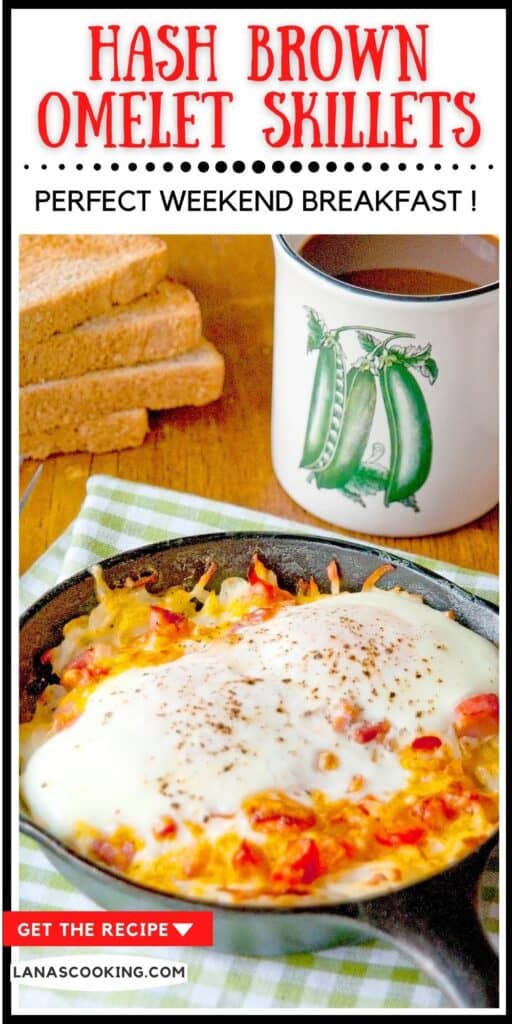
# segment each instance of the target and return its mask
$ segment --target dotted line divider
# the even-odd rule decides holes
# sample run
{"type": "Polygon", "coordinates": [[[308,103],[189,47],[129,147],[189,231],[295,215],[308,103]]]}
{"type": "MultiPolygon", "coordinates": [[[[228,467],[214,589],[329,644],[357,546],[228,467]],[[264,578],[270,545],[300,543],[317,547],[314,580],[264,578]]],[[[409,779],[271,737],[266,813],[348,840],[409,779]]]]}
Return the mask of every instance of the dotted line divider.
{"type": "MultiPolygon", "coordinates": [[[[230,169],[235,173],[241,174],[250,171],[259,174],[269,171],[282,174],[287,168],[293,173],[308,171],[312,173],[319,172],[322,168],[318,161],[310,161],[306,164],[294,159],[287,165],[279,159],[267,164],[263,161],[257,160],[250,165],[241,160],[236,160],[230,165],[221,160],[211,164],[206,161],[199,161],[195,167],[201,174],[213,171],[224,173],[230,169]]],[[[327,161],[323,167],[329,174],[341,170],[349,173],[361,168],[362,172],[378,171],[386,172],[392,169],[388,161],[376,165],[366,161],[357,167],[353,162],[349,161],[339,164],[334,161],[327,161]]],[[[167,161],[159,168],[165,172],[176,170],[186,173],[193,171],[194,167],[188,160],[177,164],[167,161]]],[[[141,165],[131,161],[126,167],[130,172],[143,171],[153,172],[158,169],[153,161],[141,165]]],[[[108,170],[115,172],[121,169],[117,161],[110,164],[93,163],[92,167],[93,171],[108,170]]],[[[428,170],[423,162],[412,165],[401,162],[395,166],[401,173],[411,168],[419,171],[428,170]]],[[[433,166],[434,171],[447,170],[460,170],[460,164],[444,165],[436,162],[433,166]]],[[[84,164],[67,165],[60,162],[58,170],[63,171],[67,169],[81,171],[85,169],[84,164]]],[[[35,169],[48,170],[48,164],[44,163],[35,169]]],[[[477,164],[469,164],[469,170],[477,170],[477,164]]],[[[30,165],[26,163],[23,170],[30,170],[30,165]]],[[[488,170],[494,170],[494,165],[489,163],[488,170]]]]}

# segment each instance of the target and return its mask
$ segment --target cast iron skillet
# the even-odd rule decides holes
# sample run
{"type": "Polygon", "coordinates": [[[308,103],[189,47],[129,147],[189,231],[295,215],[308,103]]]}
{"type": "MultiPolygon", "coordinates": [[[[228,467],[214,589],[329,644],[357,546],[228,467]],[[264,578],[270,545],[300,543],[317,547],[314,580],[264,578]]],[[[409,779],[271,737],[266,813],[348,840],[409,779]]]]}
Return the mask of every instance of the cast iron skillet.
{"type": "MultiPolygon", "coordinates": [[[[375,937],[387,939],[418,964],[443,991],[451,1006],[472,1008],[497,1007],[497,959],[483,933],[475,909],[476,888],[483,866],[497,839],[495,835],[454,866],[429,879],[388,894],[351,903],[283,910],[225,907],[172,896],[128,881],[72,852],[23,814],[20,828],[43,846],[50,861],[69,881],[105,909],[158,910],[214,909],[215,949],[246,955],[271,956],[323,948],[375,937]]],[[[154,592],[188,581],[195,582],[213,558],[218,568],[212,584],[217,585],[227,576],[245,575],[252,555],[257,550],[267,565],[277,573],[282,586],[292,588],[299,577],[315,577],[321,589],[327,589],[326,566],[335,557],[342,569],[344,586],[356,591],[375,568],[390,561],[396,568],[378,584],[382,589],[398,585],[423,595],[428,604],[442,610],[453,609],[459,621],[497,644],[498,636],[497,608],[471,595],[446,580],[405,560],[344,541],[271,533],[225,533],[160,542],[101,562],[109,585],[121,585],[125,579],[156,569],[160,577],[154,592]]],[[[96,604],[91,575],[85,570],[54,588],[30,608],[20,620],[21,713],[29,716],[37,693],[46,685],[35,665],[39,653],[60,642],[62,626],[73,617],[87,612],[96,604]]]]}

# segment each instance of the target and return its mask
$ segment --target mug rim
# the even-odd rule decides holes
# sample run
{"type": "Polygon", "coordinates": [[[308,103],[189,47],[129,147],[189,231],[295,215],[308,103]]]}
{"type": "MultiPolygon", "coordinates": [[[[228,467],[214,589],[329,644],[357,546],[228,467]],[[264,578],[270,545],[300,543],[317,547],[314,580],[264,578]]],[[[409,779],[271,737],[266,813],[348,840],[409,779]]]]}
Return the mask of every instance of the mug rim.
{"type": "Polygon", "coordinates": [[[467,290],[439,295],[431,295],[415,296],[397,293],[383,292],[375,289],[365,288],[338,279],[310,263],[291,247],[285,234],[277,234],[273,236],[287,255],[291,257],[301,267],[310,271],[316,276],[342,290],[347,290],[357,295],[393,301],[415,303],[435,303],[474,298],[499,289],[499,280],[486,285],[467,290]]]}

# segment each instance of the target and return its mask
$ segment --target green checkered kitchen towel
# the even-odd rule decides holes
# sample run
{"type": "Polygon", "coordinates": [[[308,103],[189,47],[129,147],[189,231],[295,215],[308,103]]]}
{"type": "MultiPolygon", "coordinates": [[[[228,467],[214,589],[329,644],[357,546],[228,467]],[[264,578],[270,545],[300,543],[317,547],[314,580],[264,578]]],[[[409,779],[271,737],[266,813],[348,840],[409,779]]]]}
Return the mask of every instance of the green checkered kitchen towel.
{"type": "MultiPolygon", "coordinates": [[[[271,959],[237,957],[204,950],[155,950],[130,948],[127,952],[178,959],[188,964],[188,984],[173,987],[121,993],[74,992],[18,987],[17,1002],[21,1011],[137,1011],[223,1008],[254,1011],[265,1009],[437,1008],[444,1005],[442,993],[415,966],[385,942],[370,941],[326,951],[271,959]]],[[[90,477],[86,497],[77,519],[21,579],[21,608],[27,607],[54,584],[102,558],[157,540],[224,530],[281,530],[285,532],[312,533],[310,526],[190,495],[104,476],[90,477]]],[[[97,909],[93,903],[69,885],[50,865],[41,850],[23,836],[20,849],[20,909],[84,910],[97,909]]],[[[412,558],[472,591],[498,603],[498,582],[496,577],[423,558],[412,558]]],[[[492,856],[481,885],[482,913],[491,942],[496,943],[498,926],[497,885],[497,857],[492,856]]],[[[14,953],[22,958],[42,954],[42,950],[25,949],[14,953]]],[[[96,949],[67,949],[66,953],[102,952],[96,949]]],[[[321,536],[334,536],[327,531],[315,530],[321,536]]]]}

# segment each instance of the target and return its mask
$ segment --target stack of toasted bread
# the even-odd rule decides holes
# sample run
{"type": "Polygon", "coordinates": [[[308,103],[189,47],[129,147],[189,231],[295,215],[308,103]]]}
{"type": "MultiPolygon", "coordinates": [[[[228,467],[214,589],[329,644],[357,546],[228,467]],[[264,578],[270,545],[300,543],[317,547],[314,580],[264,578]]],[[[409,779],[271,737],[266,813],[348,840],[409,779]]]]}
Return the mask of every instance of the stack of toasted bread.
{"type": "Polygon", "coordinates": [[[148,411],[205,404],[218,398],[223,387],[224,363],[219,351],[202,337],[199,305],[189,289],[167,278],[168,256],[166,244],[154,236],[90,235],[24,235],[20,240],[20,453],[42,459],[52,453],[77,451],[104,452],[141,445],[148,428],[148,411]]]}

